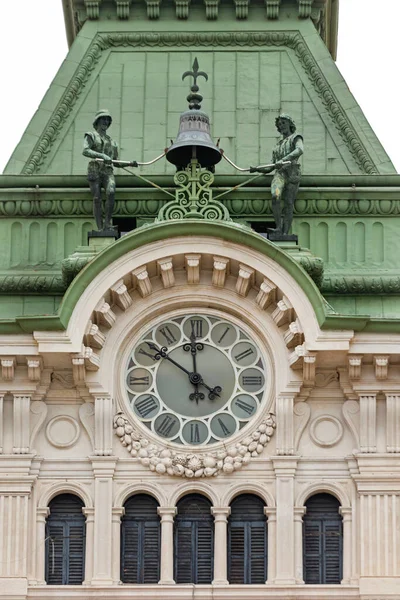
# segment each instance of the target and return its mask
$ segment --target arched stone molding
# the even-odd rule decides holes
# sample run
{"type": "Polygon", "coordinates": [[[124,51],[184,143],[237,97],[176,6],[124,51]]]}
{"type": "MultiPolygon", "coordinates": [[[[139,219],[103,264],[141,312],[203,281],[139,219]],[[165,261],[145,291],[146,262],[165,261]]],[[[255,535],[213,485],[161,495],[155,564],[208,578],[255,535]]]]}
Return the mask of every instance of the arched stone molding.
{"type": "MultiPolygon", "coordinates": [[[[326,306],[316,286],[297,263],[284,252],[255,233],[232,224],[188,222],[183,223],[170,222],[157,225],[150,230],[139,230],[123,238],[103,252],[86,267],[73,282],[64,298],[59,315],[60,321],[68,326],[66,333],[52,335],[35,333],[41,351],[46,351],[46,346],[51,340],[53,352],[55,343],[61,351],[79,352],[83,333],[95,308],[104,313],[100,305],[105,294],[112,291],[113,297],[122,310],[130,303],[123,287],[127,282],[123,280],[127,275],[143,296],[151,293],[150,279],[156,278],[160,285],[168,286],[161,273],[166,273],[159,264],[160,276],[148,270],[147,276],[142,266],[165,260],[169,256],[197,252],[219,258],[223,249],[223,257],[231,261],[235,273],[237,294],[245,296],[251,286],[256,289],[260,306],[269,301],[278,290],[278,304],[282,299],[285,305],[278,310],[277,317],[280,323],[290,315],[294,317],[288,324],[297,320],[306,333],[307,341],[318,340],[322,343],[332,335],[327,332],[322,336],[318,322],[323,323],[327,318],[326,306]],[[285,302],[286,297],[289,301],[290,307],[285,302]],[[224,239],[230,244],[223,244],[224,239]]],[[[299,330],[295,328],[289,338],[298,340],[299,330]]],[[[222,281],[217,276],[214,283],[217,288],[222,281]]],[[[112,316],[108,315],[105,320],[112,321],[112,316]]]]}
{"type": "Polygon", "coordinates": [[[114,507],[119,508],[123,507],[125,503],[131,496],[139,494],[148,494],[156,499],[160,507],[168,506],[166,495],[162,492],[164,487],[143,481],[139,483],[131,483],[118,490],[114,500],[114,507]]]}
{"type": "Polygon", "coordinates": [[[175,507],[179,500],[183,497],[189,494],[194,494],[198,493],[203,495],[208,498],[214,508],[223,506],[214,487],[210,485],[197,481],[189,481],[181,485],[174,489],[173,493],[168,501],[167,506],[175,507]]]}
{"type": "Polygon", "coordinates": [[[39,499],[38,505],[38,509],[47,508],[51,500],[56,496],[62,494],[67,494],[69,493],[77,495],[84,503],[84,508],[93,508],[93,500],[84,487],[79,484],[66,481],[58,482],[52,485],[43,491],[39,499]]]}
{"type": "Polygon", "coordinates": [[[349,497],[343,486],[338,483],[333,483],[322,481],[310,483],[297,497],[295,507],[303,507],[308,499],[312,496],[319,493],[326,493],[331,494],[338,499],[341,505],[341,508],[346,508],[351,506],[351,502],[349,497]]]}
{"type": "Polygon", "coordinates": [[[276,506],[275,499],[271,493],[263,486],[255,483],[249,482],[240,482],[229,489],[222,498],[221,502],[221,506],[230,506],[231,502],[238,496],[242,494],[254,494],[260,497],[265,503],[267,508],[273,508],[276,506]]]}

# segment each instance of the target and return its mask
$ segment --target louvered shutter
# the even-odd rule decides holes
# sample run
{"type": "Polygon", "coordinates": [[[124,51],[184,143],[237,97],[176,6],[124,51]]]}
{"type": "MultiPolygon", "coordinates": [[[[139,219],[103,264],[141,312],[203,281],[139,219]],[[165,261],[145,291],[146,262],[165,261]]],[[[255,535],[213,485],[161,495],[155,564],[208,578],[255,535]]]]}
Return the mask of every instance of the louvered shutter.
{"type": "Polygon", "coordinates": [[[66,553],[64,553],[64,531],[65,527],[64,524],[59,522],[60,523],[47,523],[46,530],[46,574],[45,576],[47,584],[52,585],[62,585],[66,583],[65,579],[66,569],[66,553]]]}
{"type": "Polygon", "coordinates": [[[340,584],[342,577],[342,550],[343,544],[342,519],[339,513],[339,503],[336,498],[327,494],[317,494],[309,499],[306,504],[307,512],[304,518],[303,530],[304,566],[304,580],[306,584],[340,584]]]}
{"type": "Polygon", "coordinates": [[[85,523],[69,523],[67,531],[67,540],[69,545],[68,552],[68,585],[78,585],[82,584],[84,577],[84,559],[85,537],[85,523]]]}
{"type": "Polygon", "coordinates": [[[197,544],[195,562],[197,565],[197,574],[195,583],[202,584],[210,584],[213,579],[213,555],[214,557],[213,548],[214,544],[213,527],[213,522],[205,522],[199,521],[196,523],[197,533],[197,544]]]}
{"type": "Polygon", "coordinates": [[[323,560],[322,547],[322,523],[318,520],[313,521],[305,520],[304,525],[304,581],[308,584],[318,584],[322,583],[322,564],[323,560]]]}
{"type": "Polygon", "coordinates": [[[249,571],[250,577],[248,583],[253,584],[264,584],[267,577],[267,556],[266,549],[267,545],[266,534],[266,527],[265,522],[250,522],[248,525],[248,531],[250,538],[250,552],[249,571]]]}
{"type": "Polygon", "coordinates": [[[195,552],[193,552],[193,547],[192,540],[195,534],[195,526],[193,522],[189,521],[182,521],[176,526],[175,533],[175,579],[176,583],[194,583],[194,578],[192,568],[195,558],[195,552]]]}
{"type": "Polygon", "coordinates": [[[267,578],[267,533],[266,518],[264,514],[264,502],[255,495],[245,494],[236,498],[231,505],[231,513],[228,523],[228,581],[233,584],[264,584],[267,578]]]}
{"type": "Polygon", "coordinates": [[[214,548],[214,522],[211,513],[211,504],[206,498],[195,494],[184,497],[177,505],[177,516],[175,520],[174,563],[175,581],[179,583],[210,584],[213,578],[214,548]]]}
{"type": "Polygon", "coordinates": [[[46,525],[46,555],[45,562],[46,582],[50,585],[81,585],[84,579],[85,535],[86,524],[84,515],[82,513],[83,503],[81,499],[71,494],[63,494],[54,498],[49,505],[50,513],[46,525]]]}
{"type": "Polygon", "coordinates": [[[245,583],[245,524],[240,522],[232,522],[229,528],[228,543],[229,547],[228,560],[228,579],[230,584],[241,584],[245,583]]]}
{"type": "Polygon", "coordinates": [[[125,504],[125,515],[121,524],[121,582],[126,583],[142,584],[147,583],[158,583],[159,579],[160,553],[160,521],[157,511],[157,501],[150,496],[143,494],[131,496],[125,504]]]}
{"type": "Polygon", "coordinates": [[[139,553],[139,523],[133,522],[125,523],[121,533],[121,581],[125,583],[138,583],[139,575],[138,555],[139,553]]]}
{"type": "Polygon", "coordinates": [[[323,523],[324,533],[324,571],[324,583],[329,584],[336,584],[340,583],[342,576],[342,522],[337,520],[333,521],[326,521],[323,523]]]}

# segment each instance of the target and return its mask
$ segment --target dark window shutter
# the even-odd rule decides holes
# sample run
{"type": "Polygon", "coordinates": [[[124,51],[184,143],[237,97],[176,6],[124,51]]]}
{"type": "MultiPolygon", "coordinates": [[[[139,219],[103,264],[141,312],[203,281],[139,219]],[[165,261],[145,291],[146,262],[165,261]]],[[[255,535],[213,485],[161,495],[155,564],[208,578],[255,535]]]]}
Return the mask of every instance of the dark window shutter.
{"type": "Polygon", "coordinates": [[[177,516],[175,520],[174,561],[176,583],[211,584],[213,577],[214,549],[214,520],[211,514],[211,504],[207,499],[200,495],[191,494],[183,498],[177,505],[177,516]]]}
{"type": "Polygon", "coordinates": [[[248,494],[244,494],[234,499],[231,505],[231,513],[228,523],[228,581],[233,584],[264,584],[267,578],[267,531],[266,518],[264,514],[264,502],[256,496],[248,494]]]}
{"type": "Polygon", "coordinates": [[[121,582],[126,583],[158,583],[159,579],[160,551],[160,520],[157,512],[158,502],[150,496],[145,494],[139,494],[129,498],[125,504],[125,515],[122,520],[121,527],[121,582]]]}
{"type": "Polygon", "coordinates": [[[49,585],[81,585],[84,578],[85,536],[85,518],[82,513],[83,503],[78,497],[70,494],[62,494],[51,501],[49,506],[50,512],[46,525],[46,557],[45,561],[46,581],[49,585]]]}
{"type": "Polygon", "coordinates": [[[317,494],[309,499],[306,504],[307,512],[304,518],[303,531],[303,554],[304,580],[306,584],[340,584],[342,577],[342,550],[343,546],[342,519],[339,513],[339,501],[329,494],[317,494]]]}

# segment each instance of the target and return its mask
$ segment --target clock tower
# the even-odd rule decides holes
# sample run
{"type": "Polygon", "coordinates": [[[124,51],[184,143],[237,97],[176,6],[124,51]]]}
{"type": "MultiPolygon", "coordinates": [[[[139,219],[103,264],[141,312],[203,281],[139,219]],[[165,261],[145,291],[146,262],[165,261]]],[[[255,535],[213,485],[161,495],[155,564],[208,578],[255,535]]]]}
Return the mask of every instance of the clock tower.
{"type": "Polygon", "coordinates": [[[400,441],[399,313],[400,275],[397,261],[400,178],[335,66],[339,0],[174,0],[62,0],[70,51],[0,178],[0,375],[0,600],[122,598],[254,600],[261,598],[393,600],[399,595],[400,441]],[[281,191],[292,219],[277,233],[281,191]],[[101,221],[105,201],[107,228],[101,221]]]}

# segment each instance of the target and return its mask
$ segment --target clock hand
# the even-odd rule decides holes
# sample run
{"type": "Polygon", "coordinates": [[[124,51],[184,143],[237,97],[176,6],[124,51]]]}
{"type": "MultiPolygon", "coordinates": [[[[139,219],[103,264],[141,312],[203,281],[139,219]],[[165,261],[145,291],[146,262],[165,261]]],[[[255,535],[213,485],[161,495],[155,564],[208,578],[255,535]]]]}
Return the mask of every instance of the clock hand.
{"type": "MultiPolygon", "coordinates": [[[[156,351],[154,357],[156,360],[160,360],[160,358],[165,358],[184,372],[188,375],[190,383],[194,385],[197,391],[198,385],[203,385],[209,392],[208,396],[210,400],[214,400],[215,398],[219,396],[222,389],[220,386],[215,386],[213,389],[204,382],[202,377],[199,373],[195,372],[189,372],[188,370],[178,363],[167,354],[167,348],[165,347],[159,348],[154,344],[150,342],[146,342],[150,349],[156,351]]],[[[200,396],[199,394],[199,398],[202,399],[200,396]]]]}

